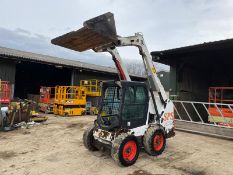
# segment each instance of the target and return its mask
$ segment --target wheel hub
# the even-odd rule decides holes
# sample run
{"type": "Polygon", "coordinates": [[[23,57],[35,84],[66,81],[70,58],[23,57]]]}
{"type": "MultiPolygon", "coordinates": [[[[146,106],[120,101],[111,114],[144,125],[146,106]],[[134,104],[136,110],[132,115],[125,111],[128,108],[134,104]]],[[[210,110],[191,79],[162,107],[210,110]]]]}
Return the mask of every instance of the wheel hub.
{"type": "Polygon", "coordinates": [[[129,148],[125,151],[128,153],[130,153],[132,151],[131,148],[129,148]]]}
{"type": "Polygon", "coordinates": [[[156,144],[159,145],[160,143],[160,137],[158,135],[158,138],[156,140],[156,144]]]}
{"type": "Polygon", "coordinates": [[[135,158],[137,151],[137,146],[135,141],[131,140],[132,141],[129,141],[124,145],[123,150],[123,158],[127,161],[131,161],[135,158]]]}
{"type": "Polygon", "coordinates": [[[165,141],[163,140],[165,139],[162,133],[161,132],[157,132],[154,137],[153,144],[154,150],[156,151],[160,151],[161,150],[163,146],[165,141]]]}

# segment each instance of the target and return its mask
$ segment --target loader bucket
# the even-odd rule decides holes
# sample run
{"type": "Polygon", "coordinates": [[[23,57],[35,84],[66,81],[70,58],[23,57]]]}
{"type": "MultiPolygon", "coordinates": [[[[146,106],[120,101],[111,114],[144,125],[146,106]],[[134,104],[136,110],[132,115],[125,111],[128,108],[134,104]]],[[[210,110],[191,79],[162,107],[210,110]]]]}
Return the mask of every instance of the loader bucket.
{"type": "Polygon", "coordinates": [[[82,28],[76,31],[73,31],[58,37],[51,40],[52,44],[58,45],[67,48],[77,51],[81,52],[90,49],[94,49],[98,47],[102,47],[106,45],[112,45],[112,44],[117,42],[117,35],[115,25],[114,15],[109,12],[102,15],[96,17],[84,22],[82,28]]]}

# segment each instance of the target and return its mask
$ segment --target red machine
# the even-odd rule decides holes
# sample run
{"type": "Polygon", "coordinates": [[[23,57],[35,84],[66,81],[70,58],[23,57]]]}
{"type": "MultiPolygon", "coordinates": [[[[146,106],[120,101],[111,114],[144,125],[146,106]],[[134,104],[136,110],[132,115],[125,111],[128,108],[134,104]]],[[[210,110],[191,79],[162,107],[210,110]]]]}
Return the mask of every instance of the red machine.
{"type": "Polygon", "coordinates": [[[8,105],[10,103],[12,95],[12,87],[10,83],[8,82],[10,81],[1,81],[0,79],[0,103],[4,105],[8,105]]]}
{"type": "Polygon", "coordinates": [[[214,122],[218,124],[218,125],[222,125],[229,126],[233,127],[233,87],[210,87],[209,90],[209,104],[208,111],[210,115],[208,120],[210,121],[208,122],[214,122]]]}
{"type": "Polygon", "coordinates": [[[53,111],[53,107],[55,94],[55,87],[44,87],[43,85],[40,89],[40,96],[39,103],[40,111],[44,112],[49,113],[53,111]]]}

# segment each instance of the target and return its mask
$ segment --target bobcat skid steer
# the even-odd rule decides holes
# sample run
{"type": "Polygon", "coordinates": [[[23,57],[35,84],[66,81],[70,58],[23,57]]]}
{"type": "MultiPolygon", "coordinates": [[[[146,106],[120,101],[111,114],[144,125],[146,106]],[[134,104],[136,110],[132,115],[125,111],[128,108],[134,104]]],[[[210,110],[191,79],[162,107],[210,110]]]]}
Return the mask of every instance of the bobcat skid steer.
{"type": "Polygon", "coordinates": [[[164,151],[166,143],[166,139],[175,135],[174,128],[174,107],[172,101],[168,98],[162,85],[156,73],[156,69],[153,64],[151,56],[147,48],[143,37],[141,33],[137,33],[133,36],[123,37],[118,36],[116,31],[114,17],[112,13],[109,12],[84,22],[83,28],[76,31],[71,32],[56,38],[51,41],[54,44],[80,52],[92,49],[96,52],[108,52],[110,53],[118,71],[120,81],[108,81],[102,83],[102,99],[97,118],[92,126],[85,131],[83,137],[83,141],[86,148],[93,151],[103,148],[110,148],[112,158],[122,166],[129,166],[134,164],[138,157],[141,148],[143,147],[148,154],[154,156],[160,155],[164,151]],[[124,46],[133,46],[137,47],[144,63],[147,79],[147,83],[132,81],[116,48],[124,46]]]}

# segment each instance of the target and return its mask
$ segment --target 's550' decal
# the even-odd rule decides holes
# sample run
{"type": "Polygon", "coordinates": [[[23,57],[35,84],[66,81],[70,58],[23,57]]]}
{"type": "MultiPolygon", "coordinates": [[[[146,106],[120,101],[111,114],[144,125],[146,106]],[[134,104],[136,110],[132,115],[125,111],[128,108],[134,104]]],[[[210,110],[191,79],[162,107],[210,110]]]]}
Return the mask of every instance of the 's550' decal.
{"type": "Polygon", "coordinates": [[[174,112],[167,112],[169,113],[165,113],[163,118],[164,120],[165,121],[170,120],[174,120],[174,112]]]}

